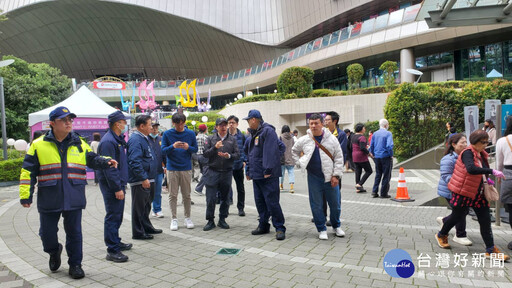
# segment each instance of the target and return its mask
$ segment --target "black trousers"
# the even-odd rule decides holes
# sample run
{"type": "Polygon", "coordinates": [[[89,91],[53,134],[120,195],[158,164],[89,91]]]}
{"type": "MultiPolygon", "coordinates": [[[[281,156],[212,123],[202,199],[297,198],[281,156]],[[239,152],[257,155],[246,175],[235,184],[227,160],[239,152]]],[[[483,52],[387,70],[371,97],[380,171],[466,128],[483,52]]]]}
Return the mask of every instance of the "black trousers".
{"type": "Polygon", "coordinates": [[[99,183],[100,189],[102,193],[104,201],[106,213],[104,220],[104,240],[107,247],[107,251],[112,253],[116,253],[120,251],[119,243],[121,243],[121,239],[119,236],[119,229],[122,223],[124,210],[125,200],[119,200],[115,197],[115,193],[110,192],[109,188],[107,183],[103,181],[99,183]]]}
{"type": "Polygon", "coordinates": [[[219,218],[224,219],[228,217],[229,208],[228,197],[229,192],[231,187],[232,179],[232,171],[228,171],[222,172],[209,169],[207,173],[202,177],[206,177],[206,203],[207,207],[206,212],[206,220],[213,220],[214,218],[217,195],[219,191],[220,205],[219,218]]]}
{"type": "Polygon", "coordinates": [[[354,162],[355,166],[355,178],[356,184],[358,184],[362,186],[373,172],[369,161],[365,161],[367,162],[354,162]],[[361,177],[362,172],[363,168],[365,172],[362,178],[361,177]]]}
{"type": "Polygon", "coordinates": [[[39,234],[41,238],[44,252],[51,254],[56,253],[58,250],[59,245],[58,238],[58,224],[61,214],[64,219],[63,224],[66,235],[66,242],[65,247],[69,258],[68,263],[70,265],[81,265],[83,257],[83,252],[82,248],[83,244],[82,230],[81,227],[82,209],[75,210],[58,212],[40,213],[40,225],[39,234]]]}
{"type": "MultiPolygon", "coordinates": [[[[487,250],[494,248],[494,243],[491,225],[491,221],[490,208],[486,205],[482,205],[479,207],[472,207],[478,219],[480,227],[480,232],[485,244],[487,250]]],[[[466,206],[462,207],[452,206],[452,214],[443,219],[444,224],[439,234],[441,236],[447,235],[451,229],[465,218],[468,213],[470,207],[466,206]]]]}
{"type": "Polygon", "coordinates": [[[151,210],[151,204],[153,200],[154,196],[154,183],[151,183],[150,189],[143,188],[142,184],[131,186],[132,204],[132,236],[139,237],[143,235],[147,234],[147,232],[155,229],[151,223],[149,219],[149,215],[151,210]]]}
{"type": "MultiPolygon", "coordinates": [[[[242,166],[242,168],[235,170],[233,170],[233,179],[235,180],[237,192],[237,206],[238,210],[244,210],[245,204],[245,197],[244,176],[244,169],[242,166]]],[[[231,192],[231,201],[232,199],[232,190],[231,192]]]]}

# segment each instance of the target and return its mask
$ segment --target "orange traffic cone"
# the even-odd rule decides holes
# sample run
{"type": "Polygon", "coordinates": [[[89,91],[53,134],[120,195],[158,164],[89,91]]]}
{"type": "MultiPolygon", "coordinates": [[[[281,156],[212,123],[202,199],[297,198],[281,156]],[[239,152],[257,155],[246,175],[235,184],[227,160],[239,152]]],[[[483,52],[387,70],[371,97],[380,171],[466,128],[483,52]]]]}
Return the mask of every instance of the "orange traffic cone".
{"type": "Polygon", "coordinates": [[[408,194],[408,190],[406,184],[405,178],[404,169],[403,167],[400,167],[400,171],[399,173],[397,191],[395,199],[391,199],[391,200],[399,202],[411,202],[416,200],[410,198],[408,194]]]}

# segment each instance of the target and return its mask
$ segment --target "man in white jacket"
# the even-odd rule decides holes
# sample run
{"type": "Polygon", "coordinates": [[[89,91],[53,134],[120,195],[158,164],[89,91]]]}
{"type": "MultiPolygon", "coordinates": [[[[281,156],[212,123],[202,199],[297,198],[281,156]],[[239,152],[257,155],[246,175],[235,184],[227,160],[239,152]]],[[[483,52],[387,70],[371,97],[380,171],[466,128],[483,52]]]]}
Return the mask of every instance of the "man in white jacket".
{"type": "Polygon", "coordinates": [[[343,154],[337,139],[329,130],[323,127],[323,117],[319,114],[313,114],[309,119],[309,129],[306,135],[299,138],[292,148],[292,154],[296,164],[303,170],[307,169],[309,197],[310,204],[316,228],[319,233],[319,239],[324,240],[328,240],[326,224],[326,217],[323,210],[323,196],[326,199],[330,210],[330,219],[335,235],[342,238],[345,234],[340,226],[341,200],[340,192],[338,184],[341,180],[342,173],[344,166],[343,154]],[[301,152],[305,153],[300,157],[301,152]]]}

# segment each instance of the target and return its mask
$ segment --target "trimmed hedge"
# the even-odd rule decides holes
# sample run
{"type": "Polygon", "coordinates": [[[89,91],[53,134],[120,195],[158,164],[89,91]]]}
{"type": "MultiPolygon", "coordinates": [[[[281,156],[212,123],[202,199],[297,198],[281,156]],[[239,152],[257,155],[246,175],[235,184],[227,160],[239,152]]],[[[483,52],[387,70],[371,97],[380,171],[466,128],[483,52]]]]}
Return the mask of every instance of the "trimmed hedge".
{"type": "Polygon", "coordinates": [[[22,165],[24,158],[18,158],[16,159],[12,159],[1,161],[0,162],[0,182],[16,181],[19,180],[22,165]]]}
{"type": "Polygon", "coordinates": [[[300,98],[305,98],[309,97],[312,91],[312,88],[314,72],[311,68],[307,67],[299,67],[295,66],[286,69],[281,73],[276,84],[278,92],[284,95],[294,93],[300,98]]]}

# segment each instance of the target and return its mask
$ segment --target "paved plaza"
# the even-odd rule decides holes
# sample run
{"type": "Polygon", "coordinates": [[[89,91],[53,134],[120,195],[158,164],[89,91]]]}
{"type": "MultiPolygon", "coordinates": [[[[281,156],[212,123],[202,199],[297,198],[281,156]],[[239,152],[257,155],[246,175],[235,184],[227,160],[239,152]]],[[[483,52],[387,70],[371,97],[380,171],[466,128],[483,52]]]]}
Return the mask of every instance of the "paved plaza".
{"type": "MultiPolygon", "coordinates": [[[[450,235],[451,250],[443,250],[435,244],[434,235],[439,228],[434,218],[450,214],[446,207],[424,206],[420,205],[436,197],[436,187],[440,172],[433,170],[406,171],[410,196],[416,202],[398,203],[387,199],[371,198],[371,193],[356,194],[354,188],[354,172],[343,175],[342,204],[342,227],[346,234],[345,238],[337,238],[328,228],[329,240],[321,241],[311,219],[305,175],[296,169],[295,193],[291,194],[286,190],[281,193],[281,202],[286,220],[286,241],[276,241],[274,233],[255,237],[250,233],[257,225],[257,214],[255,209],[251,182],[246,182],[247,195],[246,218],[233,214],[226,219],[232,229],[226,230],[217,228],[207,232],[202,231],[205,221],[205,197],[193,195],[192,218],[196,226],[195,230],[183,227],[183,206],[178,206],[180,227],[178,231],[170,231],[170,210],[166,201],[168,194],[163,194],[164,219],[151,218],[155,227],[163,229],[163,233],[148,241],[131,240],[130,194],[128,190],[123,224],[120,231],[123,241],[133,243],[133,249],[125,253],[131,258],[126,264],[105,261],[106,249],[103,240],[104,203],[101,193],[93,183],[87,186],[87,208],[83,214],[84,252],[83,267],[87,277],[75,281],[68,276],[67,254],[63,253],[63,263],[57,273],[50,273],[48,266],[48,255],[42,251],[42,245],[38,235],[39,221],[35,205],[28,209],[19,205],[17,185],[0,188],[0,282],[0,287],[66,287],[247,287],[500,287],[511,287],[512,263],[505,263],[504,267],[489,267],[490,262],[486,261],[483,268],[474,266],[471,259],[473,253],[484,253],[484,248],[477,222],[468,218],[468,236],[474,242],[473,246],[462,246],[452,242],[450,235]],[[411,255],[417,272],[410,278],[393,278],[384,271],[383,260],[387,252],[399,247],[411,255]],[[453,259],[461,253],[468,253],[469,260],[465,268],[457,267],[451,260],[447,268],[441,259],[453,259]],[[220,248],[237,248],[242,250],[236,255],[215,255],[220,248]],[[429,267],[424,262],[430,256],[429,267]],[[417,267],[422,258],[423,267],[417,267]]],[[[495,243],[508,254],[507,243],[512,240],[512,232],[508,223],[500,227],[493,226],[495,243]]],[[[391,185],[391,195],[395,195],[397,183],[395,178],[391,185]]],[[[63,244],[65,240],[61,221],[59,236],[63,244]]],[[[365,186],[369,191],[373,183],[374,173],[365,186]]],[[[398,170],[393,170],[393,177],[398,177],[398,170]]],[[[230,210],[234,214],[236,209],[232,206],[230,210]]]]}

